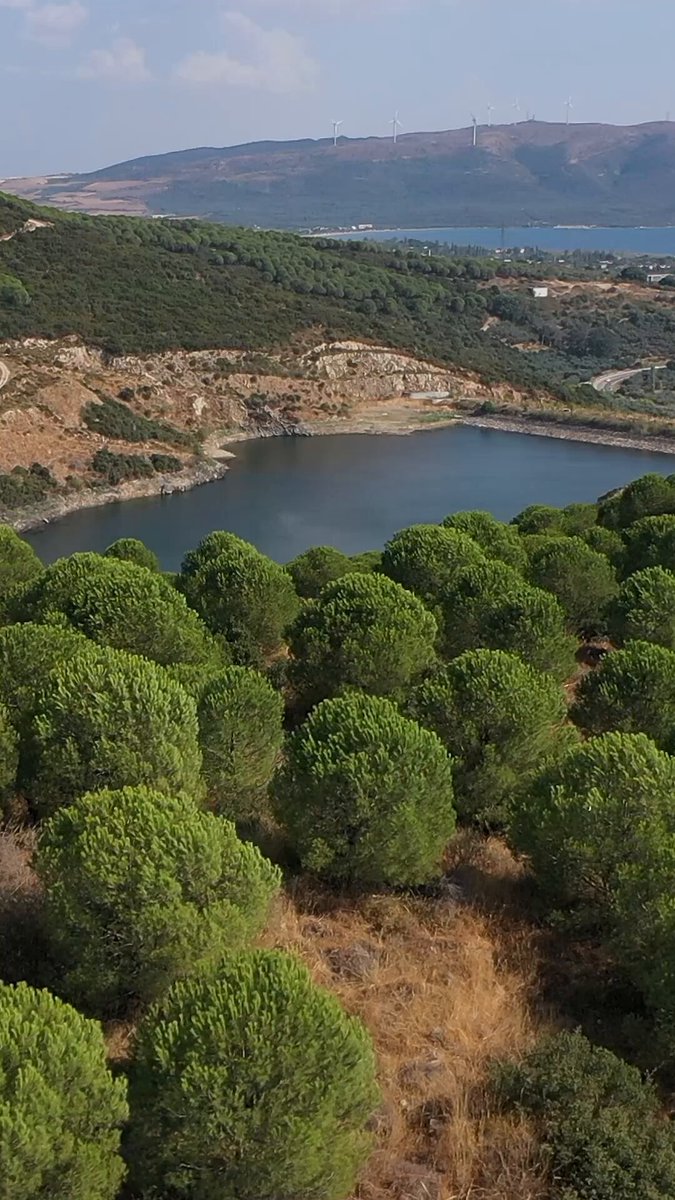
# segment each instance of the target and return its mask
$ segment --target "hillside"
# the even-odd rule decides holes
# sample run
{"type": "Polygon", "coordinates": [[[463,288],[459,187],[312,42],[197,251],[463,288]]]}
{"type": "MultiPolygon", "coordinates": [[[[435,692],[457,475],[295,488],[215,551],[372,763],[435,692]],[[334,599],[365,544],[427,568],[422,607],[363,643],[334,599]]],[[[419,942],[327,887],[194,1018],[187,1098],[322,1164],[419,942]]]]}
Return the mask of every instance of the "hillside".
{"type": "Polygon", "coordinates": [[[511,422],[516,418],[593,427],[589,436],[639,445],[675,433],[675,398],[668,373],[659,376],[659,393],[651,394],[647,377],[628,394],[579,386],[601,373],[652,361],[666,364],[675,341],[672,292],[585,271],[580,278],[545,278],[551,295],[543,303],[530,295],[535,264],[514,265],[511,276],[492,261],[423,256],[417,251],[245,230],[210,224],[68,214],[0,195],[0,518],[22,525],[107,499],[184,488],[222,473],[225,445],[240,436],[304,432],[407,430],[454,418],[511,422]]]}
{"type": "Polygon", "coordinates": [[[477,149],[473,149],[471,129],[403,134],[396,145],[386,138],[340,139],[337,149],[330,140],[256,143],[226,148],[200,148],[137,159],[88,174],[5,181],[20,196],[70,209],[98,213],[197,215],[228,222],[294,228],[370,223],[382,227],[425,227],[457,225],[548,223],[669,224],[674,220],[673,189],[675,182],[675,123],[660,122],[624,127],[599,124],[569,125],[532,121],[480,129],[477,149]]]}

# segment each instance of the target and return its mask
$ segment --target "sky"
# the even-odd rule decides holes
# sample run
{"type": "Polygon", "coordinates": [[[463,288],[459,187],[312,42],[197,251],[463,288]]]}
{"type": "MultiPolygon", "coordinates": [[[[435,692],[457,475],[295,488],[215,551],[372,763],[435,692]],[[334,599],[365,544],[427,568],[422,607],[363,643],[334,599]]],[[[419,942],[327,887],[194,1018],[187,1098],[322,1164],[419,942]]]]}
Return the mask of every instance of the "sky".
{"type": "Polygon", "coordinates": [[[0,177],[91,170],[134,157],[195,146],[226,146],[254,140],[327,136],[333,120],[343,120],[341,132],[349,136],[386,135],[396,109],[405,131],[467,126],[474,112],[480,121],[508,122],[533,114],[544,120],[564,120],[566,97],[573,97],[573,120],[630,123],[675,117],[675,0],[52,0],[0,0],[0,177]]]}

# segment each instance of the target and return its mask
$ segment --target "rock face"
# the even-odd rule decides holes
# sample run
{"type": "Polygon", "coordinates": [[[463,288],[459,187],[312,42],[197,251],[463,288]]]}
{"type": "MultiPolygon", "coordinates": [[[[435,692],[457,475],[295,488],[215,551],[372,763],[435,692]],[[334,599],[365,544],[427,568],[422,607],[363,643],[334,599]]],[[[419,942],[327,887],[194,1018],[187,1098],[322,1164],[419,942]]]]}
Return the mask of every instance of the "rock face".
{"type": "Polygon", "coordinates": [[[57,480],[87,478],[92,457],[102,447],[117,453],[171,453],[189,463],[193,453],[161,443],[119,441],[88,429],[83,418],[84,408],[111,399],[121,400],[140,416],[168,424],[200,440],[206,457],[219,459],[226,444],[243,436],[305,435],[314,431],[347,429],[360,419],[364,428],[374,428],[400,413],[402,428],[420,418],[421,410],[433,410],[433,401],[420,399],[424,394],[445,394],[458,400],[475,397],[519,399],[512,389],[488,387],[468,373],[454,372],[383,347],[351,342],[305,344],[269,355],[232,350],[164,353],[159,355],[111,357],[72,338],[51,342],[40,339],[0,344],[0,363],[8,369],[9,379],[0,392],[0,473],[37,462],[49,467],[57,480]]]}

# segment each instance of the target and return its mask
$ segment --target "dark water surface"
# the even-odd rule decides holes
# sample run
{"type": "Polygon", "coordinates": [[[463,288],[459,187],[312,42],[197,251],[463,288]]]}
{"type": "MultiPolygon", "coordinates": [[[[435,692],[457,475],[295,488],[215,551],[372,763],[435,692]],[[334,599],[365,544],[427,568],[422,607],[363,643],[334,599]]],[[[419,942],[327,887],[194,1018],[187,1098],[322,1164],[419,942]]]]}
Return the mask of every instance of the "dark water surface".
{"type": "Polygon", "coordinates": [[[137,536],[158,554],[165,569],[177,569],[185,552],[213,529],[229,529],[255,544],[282,563],[312,545],[331,544],[349,553],[380,547],[395,531],[413,523],[436,522],[455,510],[482,508],[507,521],[532,502],[565,505],[574,501],[590,500],[647,472],[675,473],[675,459],[670,455],[467,427],[454,426],[405,436],[341,435],[301,439],[279,438],[240,443],[233,447],[237,456],[225,478],[184,493],[131,501],[80,511],[26,536],[46,562],[79,550],[102,550],[119,537],[137,536]]]}

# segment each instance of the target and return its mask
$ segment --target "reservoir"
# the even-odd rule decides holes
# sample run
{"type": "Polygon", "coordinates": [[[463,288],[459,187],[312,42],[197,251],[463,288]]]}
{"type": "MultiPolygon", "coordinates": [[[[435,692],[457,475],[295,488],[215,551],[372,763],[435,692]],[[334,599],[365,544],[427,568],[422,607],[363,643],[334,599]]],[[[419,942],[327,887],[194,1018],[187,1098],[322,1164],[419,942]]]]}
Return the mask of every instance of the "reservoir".
{"type": "Polygon", "coordinates": [[[225,478],[187,492],[129,501],[76,512],[62,520],[26,535],[45,562],[82,550],[102,550],[119,537],[136,536],[157,553],[165,570],[177,570],[185,552],[216,528],[233,531],[282,563],[313,545],[330,544],[350,554],[380,547],[399,529],[415,523],[438,522],[450,512],[482,508],[507,521],[530,504],[539,502],[559,506],[593,499],[648,472],[674,473],[675,462],[672,455],[462,426],[451,426],[407,435],[338,435],[309,438],[275,438],[239,443],[232,447],[236,455],[225,478]]]}

